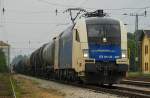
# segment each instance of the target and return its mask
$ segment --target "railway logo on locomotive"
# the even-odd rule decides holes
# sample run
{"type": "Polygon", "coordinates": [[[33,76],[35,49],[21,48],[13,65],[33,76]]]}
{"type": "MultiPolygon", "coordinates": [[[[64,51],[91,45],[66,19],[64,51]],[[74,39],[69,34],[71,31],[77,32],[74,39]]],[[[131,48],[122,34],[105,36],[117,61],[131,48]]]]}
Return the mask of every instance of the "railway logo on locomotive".
{"type": "Polygon", "coordinates": [[[120,58],[121,56],[121,49],[120,45],[101,45],[93,44],[89,44],[89,57],[92,58],[93,58],[97,61],[115,61],[115,60],[120,58]]]}

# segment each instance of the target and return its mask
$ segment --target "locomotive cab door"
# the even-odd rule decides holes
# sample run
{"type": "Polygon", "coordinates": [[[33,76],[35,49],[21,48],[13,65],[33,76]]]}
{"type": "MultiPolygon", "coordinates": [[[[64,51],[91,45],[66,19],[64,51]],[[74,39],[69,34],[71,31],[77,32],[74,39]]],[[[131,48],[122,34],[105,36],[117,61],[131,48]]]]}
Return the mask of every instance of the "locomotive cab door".
{"type": "Polygon", "coordinates": [[[54,55],[54,70],[59,69],[59,38],[57,37],[53,39],[54,41],[54,48],[55,46],[54,55]]]}

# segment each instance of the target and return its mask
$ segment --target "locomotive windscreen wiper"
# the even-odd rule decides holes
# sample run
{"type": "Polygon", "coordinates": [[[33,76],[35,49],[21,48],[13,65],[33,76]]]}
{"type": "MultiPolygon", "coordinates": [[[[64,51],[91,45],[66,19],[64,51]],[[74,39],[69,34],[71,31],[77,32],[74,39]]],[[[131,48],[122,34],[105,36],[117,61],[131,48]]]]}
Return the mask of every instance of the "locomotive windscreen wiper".
{"type": "Polygon", "coordinates": [[[106,27],[101,25],[102,27],[99,31],[99,35],[102,35],[102,40],[104,43],[107,42],[106,34],[106,30],[104,28],[106,27]]]}

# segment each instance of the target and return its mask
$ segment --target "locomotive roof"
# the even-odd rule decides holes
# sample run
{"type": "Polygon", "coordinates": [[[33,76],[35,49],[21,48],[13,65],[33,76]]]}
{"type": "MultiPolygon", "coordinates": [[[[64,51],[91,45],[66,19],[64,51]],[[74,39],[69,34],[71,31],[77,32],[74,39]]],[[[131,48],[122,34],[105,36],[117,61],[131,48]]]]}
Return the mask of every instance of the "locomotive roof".
{"type": "Polygon", "coordinates": [[[120,22],[118,20],[110,18],[100,17],[89,17],[91,18],[87,18],[86,21],[87,24],[120,24],[120,22]]]}

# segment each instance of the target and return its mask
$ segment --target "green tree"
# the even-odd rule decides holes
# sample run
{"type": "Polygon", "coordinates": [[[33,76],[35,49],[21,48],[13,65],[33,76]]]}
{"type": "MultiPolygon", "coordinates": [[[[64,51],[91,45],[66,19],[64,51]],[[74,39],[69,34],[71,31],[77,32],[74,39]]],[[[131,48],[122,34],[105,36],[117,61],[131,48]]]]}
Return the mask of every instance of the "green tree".
{"type": "Polygon", "coordinates": [[[137,71],[138,69],[137,62],[135,60],[137,56],[137,47],[135,38],[135,34],[133,33],[128,33],[128,47],[130,54],[129,52],[130,55],[129,56],[130,60],[129,58],[130,62],[130,63],[129,67],[131,68],[129,68],[131,72],[132,71],[137,71]]]}
{"type": "Polygon", "coordinates": [[[0,49],[0,72],[6,72],[8,70],[7,67],[6,62],[6,58],[4,52],[3,53],[2,49],[0,49]]]}

